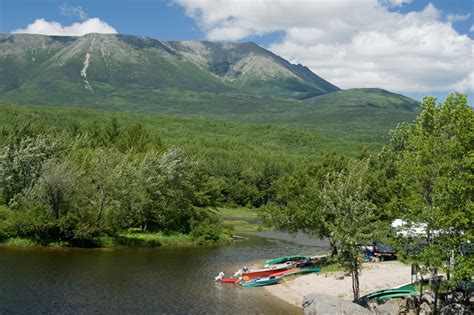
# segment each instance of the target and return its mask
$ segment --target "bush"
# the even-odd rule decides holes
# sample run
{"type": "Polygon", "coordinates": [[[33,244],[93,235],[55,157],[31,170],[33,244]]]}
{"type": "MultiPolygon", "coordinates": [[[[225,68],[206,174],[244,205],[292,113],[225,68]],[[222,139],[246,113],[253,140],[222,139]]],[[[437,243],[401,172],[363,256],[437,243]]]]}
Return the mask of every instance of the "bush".
{"type": "Polygon", "coordinates": [[[200,244],[200,245],[217,243],[228,242],[228,237],[223,236],[229,233],[225,230],[216,222],[210,218],[208,218],[203,221],[197,222],[199,221],[193,221],[191,225],[192,231],[191,229],[190,235],[195,243],[200,244]]]}

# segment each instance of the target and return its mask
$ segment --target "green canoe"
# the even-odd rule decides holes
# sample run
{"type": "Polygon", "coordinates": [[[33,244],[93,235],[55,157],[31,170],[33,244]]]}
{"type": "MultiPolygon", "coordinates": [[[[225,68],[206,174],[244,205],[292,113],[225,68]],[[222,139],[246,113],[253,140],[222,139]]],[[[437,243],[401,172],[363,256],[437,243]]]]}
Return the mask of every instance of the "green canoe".
{"type": "Polygon", "coordinates": [[[373,292],[366,295],[362,297],[358,300],[358,304],[363,305],[361,306],[366,306],[370,300],[381,300],[393,298],[398,298],[410,296],[415,296],[420,294],[413,285],[407,285],[401,287],[382,290],[373,292]]]}
{"type": "Polygon", "coordinates": [[[244,287],[249,287],[264,286],[268,285],[277,284],[282,278],[282,276],[270,276],[272,277],[262,278],[246,282],[241,281],[241,286],[244,287]]]}
{"type": "Polygon", "coordinates": [[[311,258],[310,256],[292,255],[294,256],[289,256],[277,258],[266,261],[266,262],[268,265],[284,263],[288,261],[307,260],[311,260],[311,258]]]}
{"type": "Polygon", "coordinates": [[[420,293],[416,291],[409,291],[407,292],[403,292],[391,293],[387,293],[379,296],[373,299],[377,300],[381,300],[393,298],[398,298],[410,296],[416,296],[420,295],[420,293]]]}

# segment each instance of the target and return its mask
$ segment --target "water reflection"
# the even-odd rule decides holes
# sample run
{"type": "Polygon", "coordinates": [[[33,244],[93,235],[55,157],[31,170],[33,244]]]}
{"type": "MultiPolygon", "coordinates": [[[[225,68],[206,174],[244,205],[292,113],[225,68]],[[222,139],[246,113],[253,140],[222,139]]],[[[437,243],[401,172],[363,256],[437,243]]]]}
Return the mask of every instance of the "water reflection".
{"type": "Polygon", "coordinates": [[[0,313],[137,313],[202,314],[217,313],[221,314],[286,313],[302,313],[299,309],[271,297],[261,288],[241,288],[235,285],[225,285],[213,282],[213,278],[220,270],[230,274],[244,265],[249,265],[274,257],[291,254],[315,254],[326,250],[325,244],[320,242],[306,243],[295,243],[279,239],[273,239],[251,236],[246,240],[238,241],[228,247],[207,247],[203,248],[187,247],[150,249],[146,248],[100,249],[35,249],[0,248],[0,313]]]}

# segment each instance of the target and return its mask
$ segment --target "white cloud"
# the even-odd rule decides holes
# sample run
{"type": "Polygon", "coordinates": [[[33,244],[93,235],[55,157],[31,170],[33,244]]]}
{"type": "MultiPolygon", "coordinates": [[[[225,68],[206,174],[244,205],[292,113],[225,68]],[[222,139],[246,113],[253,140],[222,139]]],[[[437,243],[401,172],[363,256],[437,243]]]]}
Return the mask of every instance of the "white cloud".
{"type": "Polygon", "coordinates": [[[448,14],[446,18],[448,22],[454,23],[459,22],[461,22],[467,20],[471,15],[472,14],[468,13],[464,15],[460,14],[448,14]]]}
{"type": "Polygon", "coordinates": [[[87,19],[87,13],[83,10],[81,6],[72,6],[66,3],[63,3],[59,8],[60,14],[64,16],[73,17],[78,17],[82,20],[83,20],[87,19]]]}
{"type": "Polygon", "coordinates": [[[32,23],[28,25],[25,29],[18,29],[11,32],[14,33],[20,33],[39,34],[48,35],[71,36],[81,36],[90,33],[117,33],[116,29],[98,18],[90,18],[80,23],[74,23],[68,26],[64,26],[57,22],[53,21],[47,21],[43,19],[37,19],[32,23]]]}
{"type": "Polygon", "coordinates": [[[406,3],[410,3],[413,1],[411,0],[380,0],[379,2],[383,5],[387,5],[391,7],[394,7],[401,6],[406,3]]]}
{"type": "Polygon", "coordinates": [[[406,13],[390,12],[387,6],[396,4],[400,5],[410,1],[396,0],[390,2],[373,0],[343,1],[328,0],[297,2],[293,0],[174,0],[184,8],[187,15],[193,18],[209,40],[240,40],[252,36],[257,36],[279,32],[283,34],[281,39],[269,45],[269,49],[294,63],[301,63],[308,66],[316,73],[343,88],[360,87],[379,87],[403,93],[445,91],[456,89],[473,90],[470,77],[473,66],[473,40],[466,35],[461,35],[453,28],[452,23],[442,19],[443,15],[437,8],[430,4],[420,11],[406,13]]]}
{"type": "Polygon", "coordinates": [[[474,32],[474,23],[473,26],[472,24],[469,31],[471,32],[474,32]]]}

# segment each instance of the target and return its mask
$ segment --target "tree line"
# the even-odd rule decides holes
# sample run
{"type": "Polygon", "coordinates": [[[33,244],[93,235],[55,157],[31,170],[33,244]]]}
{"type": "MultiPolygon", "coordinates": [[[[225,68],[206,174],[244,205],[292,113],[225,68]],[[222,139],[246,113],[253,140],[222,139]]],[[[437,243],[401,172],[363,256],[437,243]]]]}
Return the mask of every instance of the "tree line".
{"type": "Polygon", "coordinates": [[[46,244],[53,241],[61,241],[80,246],[89,246],[100,236],[113,236],[127,229],[189,234],[199,242],[216,242],[224,231],[218,223],[217,216],[207,208],[214,206],[217,200],[216,192],[203,161],[177,147],[165,148],[140,125],[133,125],[122,130],[115,119],[105,128],[92,125],[84,130],[74,125],[60,132],[45,132],[35,124],[15,125],[3,131],[7,139],[0,153],[0,182],[1,200],[4,205],[0,214],[0,238],[21,237],[32,238],[46,244]]]}

